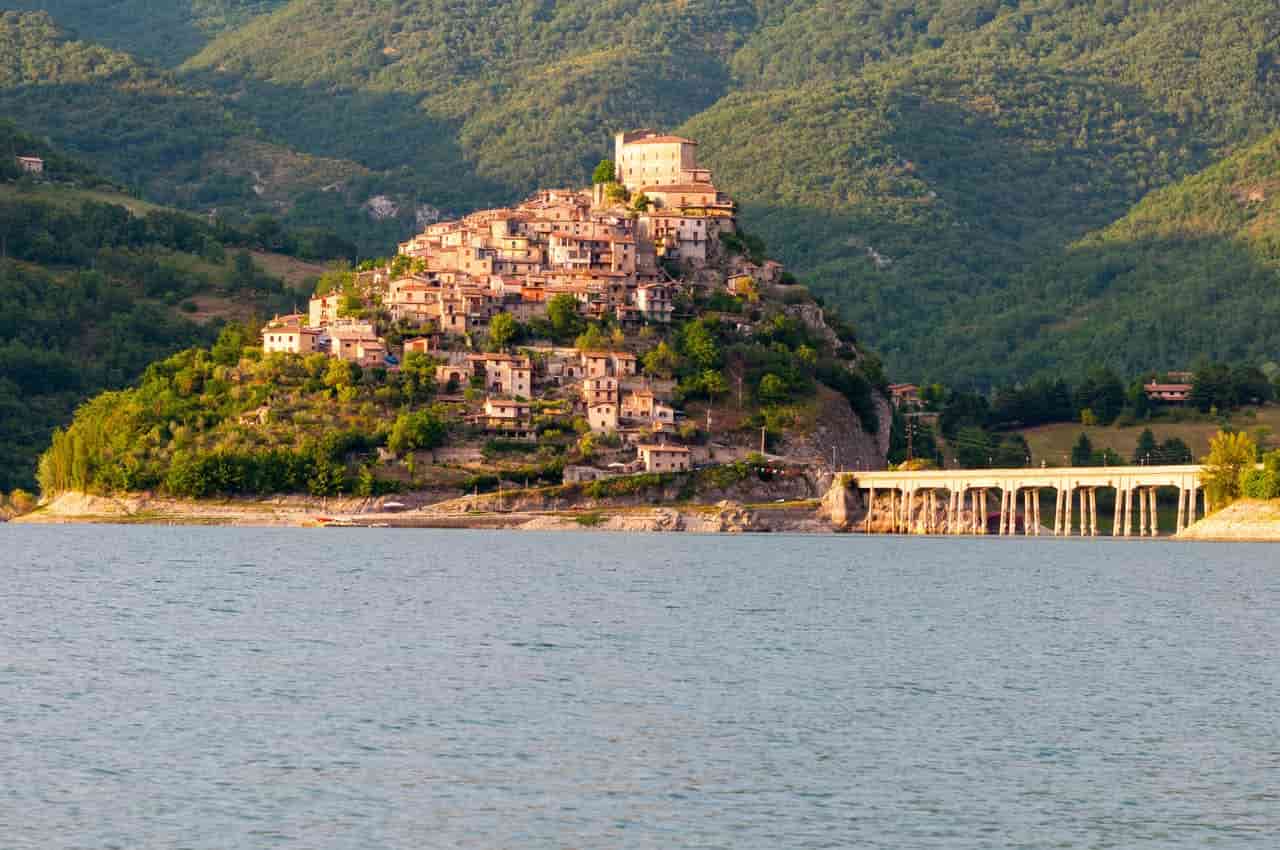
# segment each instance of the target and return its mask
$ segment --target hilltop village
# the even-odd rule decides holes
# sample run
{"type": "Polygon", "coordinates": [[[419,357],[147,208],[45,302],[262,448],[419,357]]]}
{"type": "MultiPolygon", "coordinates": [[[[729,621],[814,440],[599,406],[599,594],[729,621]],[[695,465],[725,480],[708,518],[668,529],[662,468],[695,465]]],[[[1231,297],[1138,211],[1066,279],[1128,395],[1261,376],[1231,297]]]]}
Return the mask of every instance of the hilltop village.
{"type": "MultiPolygon", "coordinates": [[[[828,489],[835,469],[881,468],[890,442],[889,387],[875,358],[859,349],[853,330],[833,316],[740,225],[737,206],[698,162],[694,140],[643,130],[617,135],[612,157],[595,168],[590,187],[542,190],[519,204],[429,224],[388,258],[331,266],[316,279],[307,308],[260,323],[227,322],[210,348],[190,348],[151,364],[136,387],[101,394],[78,410],[72,427],[55,433],[37,469],[42,493],[145,493],[184,501],[233,496],[357,499],[360,512],[381,499],[438,512],[487,512],[491,495],[500,507],[583,512],[675,502],[702,507],[815,500],[828,489]]],[[[725,527],[743,524],[727,507],[725,527]]]]}
{"type": "MultiPolygon", "coordinates": [[[[429,364],[440,402],[448,403],[462,420],[489,439],[535,442],[549,413],[578,423],[614,451],[606,468],[575,467],[565,477],[587,479],[612,474],[683,471],[700,462],[733,460],[764,448],[762,427],[743,440],[707,440],[714,425],[708,408],[705,421],[687,423],[670,361],[677,356],[667,341],[673,320],[705,316],[731,322],[731,332],[749,339],[769,293],[795,283],[779,263],[755,254],[739,231],[735,201],[715,187],[711,172],[698,166],[694,140],[643,130],[616,135],[614,157],[597,168],[592,188],[543,190],[514,207],[479,211],[458,220],[436,223],[401,245],[393,260],[353,271],[338,288],[316,293],[306,314],[279,316],[262,328],[263,353],[324,354],[370,370],[429,364]],[[573,345],[556,344],[547,330],[581,329],[573,345]]],[[[852,357],[853,347],[839,341],[810,302],[807,309],[771,313],[776,325],[791,325],[852,357]]],[[[776,376],[764,380],[765,397],[787,395],[776,376]]],[[[705,394],[711,402],[732,388],[714,385],[705,394]]],[[[817,350],[804,344],[799,355],[816,360],[817,350]]],[[[739,376],[738,407],[744,396],[739,376]]]]}

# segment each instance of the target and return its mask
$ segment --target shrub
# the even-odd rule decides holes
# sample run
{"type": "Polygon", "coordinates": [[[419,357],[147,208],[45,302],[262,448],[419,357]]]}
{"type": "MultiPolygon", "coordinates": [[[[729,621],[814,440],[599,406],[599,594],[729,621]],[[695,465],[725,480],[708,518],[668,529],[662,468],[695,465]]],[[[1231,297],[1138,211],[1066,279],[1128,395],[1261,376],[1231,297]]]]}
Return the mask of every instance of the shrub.
{"type": "Polygon", "coordinates": [[[1208,498],[1215,507],[1223,507],[1241,496],[1241,484],[1244,472],[1256,462],[1256,444],[1248,434],[1241,432],[1235,433],[1219,432],[1211,439],[1209,455],[1204,459],[1204,467],[1201,476],[1208,498]]]}
{"type": "Polygon", "coordinates": [[[1264,500],[1280,498],[1280,474],[1268,469],[1247,469],[1242,472],[1240,480],[1240,492],[1246,498],[1264,500]]]}

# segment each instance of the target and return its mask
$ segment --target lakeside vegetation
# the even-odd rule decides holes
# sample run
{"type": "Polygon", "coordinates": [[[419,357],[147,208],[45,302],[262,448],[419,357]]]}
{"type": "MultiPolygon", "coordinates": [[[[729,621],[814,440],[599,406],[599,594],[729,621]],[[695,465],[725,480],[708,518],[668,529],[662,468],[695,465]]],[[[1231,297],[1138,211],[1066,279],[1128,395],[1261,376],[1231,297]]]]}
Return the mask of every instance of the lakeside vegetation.
{"type": "Polygon", "coordinates": [[[1095,466],[1124,464],[1187,463],[1209,452],[1209,438],[1220,430],[1248,430],[1263,444],[1280,428],[1280,410],[1269,404],[1280,395],[1280,367],[1270,362],[1261,367],[1204,362],[1190,375],[1190,399],[1184,404],[1150,400],[1144,386],[1152,382],[1170,382],[1170,376],[1146,372],[1126,382],[1108,368],[1093,368],[1074,387],[1066,381],[1043,379],[998,389],[991,395],[955,390],[936,384],[921,387],[919,408],[896,412],[889,461],[899,464],[911,456],[939,465],[946,463],[966,468],[1048,466],[1095,466]]]}

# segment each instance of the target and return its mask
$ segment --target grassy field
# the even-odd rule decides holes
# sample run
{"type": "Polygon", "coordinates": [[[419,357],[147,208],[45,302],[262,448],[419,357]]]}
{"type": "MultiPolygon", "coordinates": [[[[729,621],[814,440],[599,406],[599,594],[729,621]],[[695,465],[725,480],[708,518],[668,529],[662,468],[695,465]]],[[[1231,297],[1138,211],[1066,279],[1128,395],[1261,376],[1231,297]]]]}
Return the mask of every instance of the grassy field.
{"type": "Polygon", "coordinates": [[[124,194],[68,187],[64,185],[48,184],[40,184],[30,187],[22,187],[16,184],[0,184],[0,199],[38,201],[69,209],[77,209],[85,201],[114,204],[124,207],[136,216],[143,216],[152,211],[162,210],[166,208],[124,194]]]}
{"type": "MultiPolygon", "coordinates": [[[[1038,465],[1043,461],[1050,466],[1069,465],[1071,449],[1082,432],[1087,434],[1095,450],[1112,449],[1128,461],[1132,456],[1143,428],[1150,428],[1158,442],[1176,437],[1185,441],[1197,461],[1208,452],[1209,440],[1224,425],[1220,419],[1206,416],[1191,421],[1192,412],[1187,411],[1188,421],[1177,421],[1167,416],[1127,427],[1109,426],[1084,426],[1077,423],[1063,423],[1036,427],[1021,431],[1031,450],[1034,464],[1038,465]]],[[[1230,417],[1229,424],[1238,430],[1250,432],[1257,428],[1270,428],[1270,437],[1264,444],[1272,449],[1280,445],[1280,406],[1272,405],[1259,408],[1245,408],[1230,417]]]]}
{"type": "Polygon", "coordinates": [[[303,294],[309,296],[312,290],[311,284],[329,268],[325,263],[313,262],[278,254],[256,251],[251,253],[254,260],[267,274],[281,279],[292,289],[298,290],[303,294]]]}

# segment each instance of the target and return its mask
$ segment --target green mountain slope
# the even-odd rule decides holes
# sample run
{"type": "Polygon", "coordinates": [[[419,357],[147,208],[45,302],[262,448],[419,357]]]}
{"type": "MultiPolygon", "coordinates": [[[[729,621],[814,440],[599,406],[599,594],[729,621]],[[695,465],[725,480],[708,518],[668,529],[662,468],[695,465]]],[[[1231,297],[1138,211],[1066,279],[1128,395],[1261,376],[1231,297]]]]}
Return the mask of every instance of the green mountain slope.
{"type": "MultiPolygon", "coordinates": [[[[420,0],[391,7],[368,0],[298,0],[216,40],[188,65],[231,79],[257,79],[292,90],[350,89],[402,97],[421,113],[456,127],[457,158],[511,193],[580,179],[619,126],[681,123],[680,131],[697,137],[721,184],[744,201],[745,221],[883,350],[895,374],[981,383],[1059,368],[1021,353],[1025,338],[1070,312],[1069,287],[1038,289],[1031,270],[1050,256],[1066,259],[1067,245],[1123,216],[1147,192],[1192,174],[1238,143],[1269,129],[1278,114],[1272,79],[1280,13],[1265,0],[1034,0],[1017,4],[983,0],[827,4],[809,0],[659,2],[462,4],[420,0]]],[[[1106,361],[1115,350],[1086,343],[1082,356],[1106,361]]]]}
{"type": "MultiPolygon", "coordinates": [[[[722,187],[742,199],[745,224],[859,327],[897,377],[986,385],[1045,372],[1079,371],[1081,359],[1130,368],[1169,368],[1167,361],[1213,351],[1199,343],[1232,336],[1202,314],[1182,317],[1193,327],[1132,333],[1125,345],[1083,332],[1070,351],[1044,343],[1056,327],[1080,327],[1079,307],[1098,295],[1094,278],[1048,280],[1048,276],[1084,274],[1074,243],[1124,217],[1147,193],[1188,177],[1273,129],[1280,115],[1275,59],[1280,53],[1280,9],[1270,0],[716,0],[292,0],[280,3],[178,3],[191,11],[222,8],[227,26],[174,76],[113,88],[158,92],[148,106],[178,112],[174,131],[128,123],[141,110],[129,98],[81,131],[42,129],[60,120],[21,112],[36,127],[89,153],[85,137],[177,154],[143,156],[129,179],[165,202],[253,209],[251,175],[227,165],[241,161],[245,138],[365,171],[346,176],[343,193],[324,193],[316,183],[280,184],[275,202],[307,223],[342,225],[368,250],[413,226],[409,209],[435,207],[452,213],[513,199],[539,186],[582,182],[617,129],[651,124],[694,135],[722,187]],[[375,192],[396,192],[404,213],[395,223],[373,227],[357,208],[375,192]]],[[[43,113],[81,113],[74,84],[40,105],[43,113]]],[[[1248,274],[1219,282],[1226,291],[1249,292],[1248,274]]],[[[22,111],[29,82],[0,104],[22,111]]],[[[65,13],[74,1],[32,4],[65,13]]],[[[142,39],[114,43],[145,51],[142,39]]]]}
{"type": "Polygon", "coordinates": [[[1264,362],[1276,359],[1280,317],[1280,131],[1189,178],[1148,195],[1121,220],[1074,243],[1062,257],[1033,270],[1024,280],[1027,291],[1060,288],[1059,298],[1068,308],[1025,340],[1020,355],[1027,360],[1057,361],[1082,347],[1109,351],[1109,361],[1132,371],[1155,362],[1174,366],[1193,363],[1201,357],[1222,361],[1264,362]]]}
{"type": "MultiPolygon", "coordinates": [[[[245,222],[259,213],[283,217],[296,226],[334,228],[369,252],[381,251],[414,227],[415,199],[387,177],[347,158],[310,155],[280,143],[251,116],[236,113],[230,105],[234,99],[100,45],[73,39],[44,12],[24,14],[0,13],[0,112],[30,131],[46,138],[155,202],[245,222]],[[373,195],[391,194],[400,210],[390,218],[371,217],[365,205],[373,195]]],[[[296,116],[298,103],[283,108],[296,116]]]]}
{"type": "Polygon", "coordinates": [[[6,8],[22,11],[46,11],[69,26],[82,37],[163,65],[176,65],[199,50],[218,34],[236,27],[283,4],[284,0],[105,0],[6,0],[6,8]]]}
{"type": "MultiPolygon", "coordinates": [[[[262,266],[317,273],[324,267],[261,252],[266,231],[249,232],[218,225],[115,193],[102,179],[56,150],[0,121],[0,146],[39,152],[64,183],[38,183],[0,169],[0,339],[0,491],[34,486],[35,461],[54,428],[68,423],[77,405],[102,390],[127,386],[153,361],[192,345],[211,342],[227,320],[244,320],[290,309],[310,288],[298,291],[262,270],[262,266]],[[64,182],[75,172],[76,183],[64,182]]],[[[276,233],[281,245],[297,248],[289,234],[276,233]]]]}

